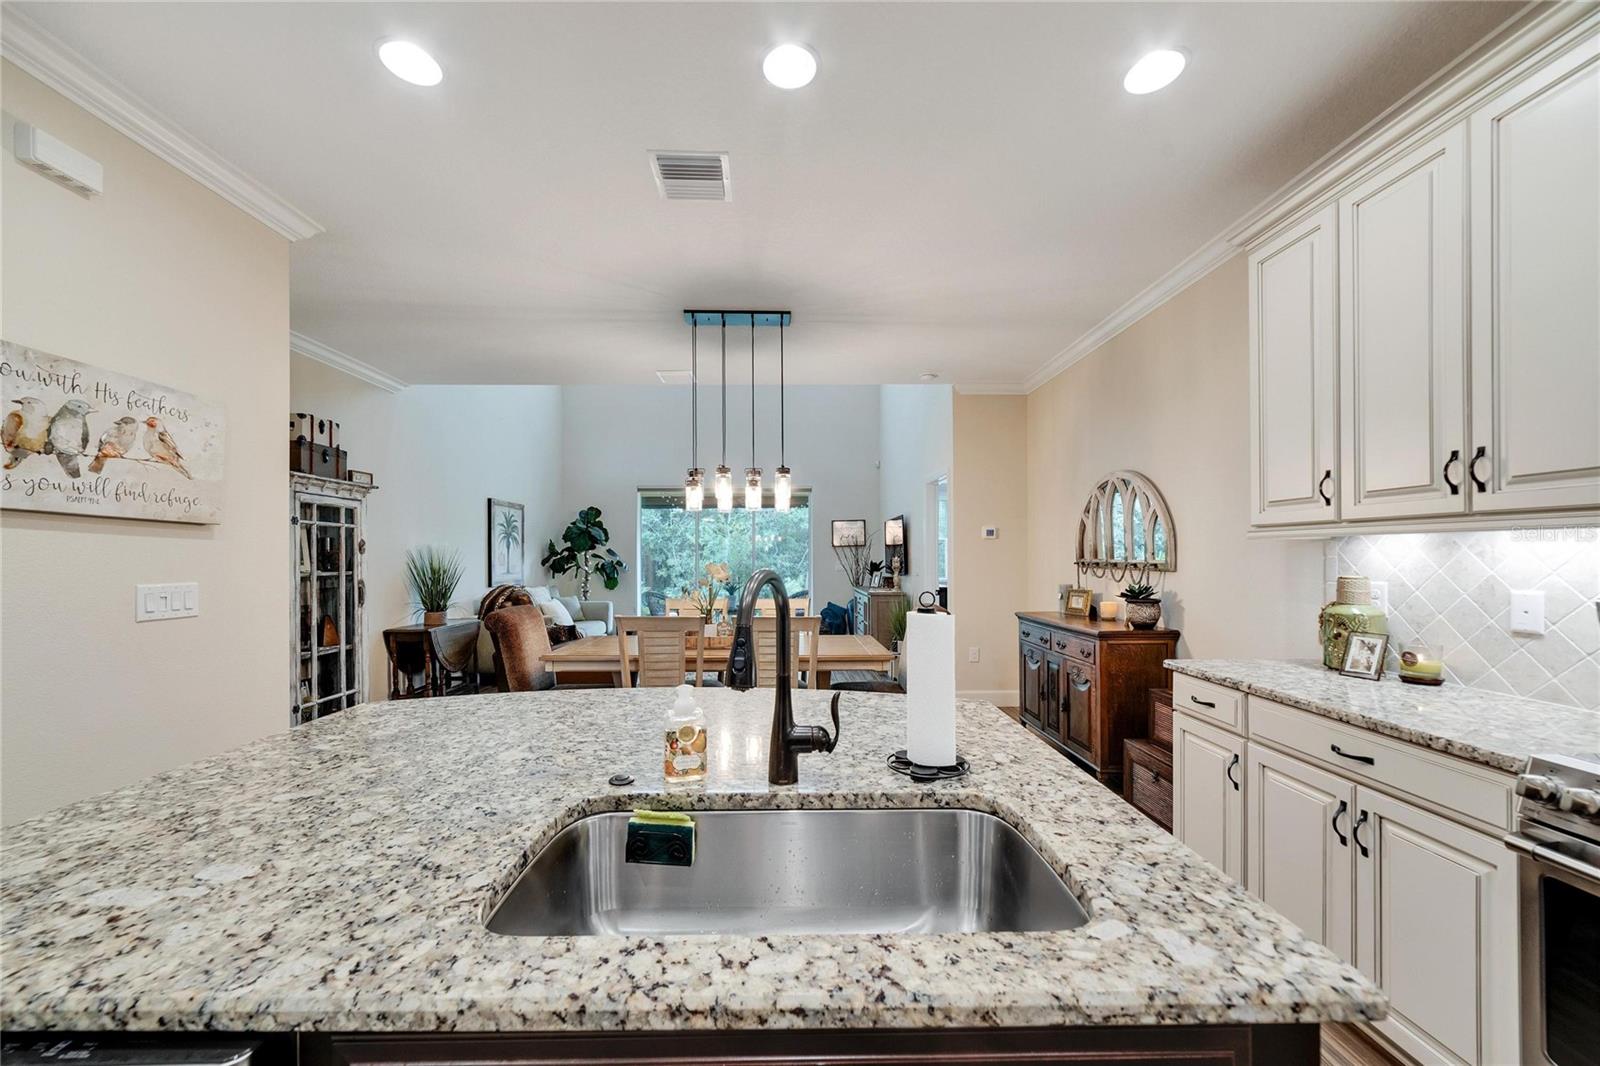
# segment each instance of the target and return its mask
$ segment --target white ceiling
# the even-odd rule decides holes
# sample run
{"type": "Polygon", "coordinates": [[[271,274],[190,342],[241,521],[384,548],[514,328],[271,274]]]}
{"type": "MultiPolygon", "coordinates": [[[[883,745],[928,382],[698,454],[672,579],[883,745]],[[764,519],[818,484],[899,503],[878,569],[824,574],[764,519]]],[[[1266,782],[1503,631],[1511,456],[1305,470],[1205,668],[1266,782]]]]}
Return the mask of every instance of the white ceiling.
{"type": "Polygon", "coordinates": [[[327,227],[291,249],[293,328],[407,382],[497,383],[646,382],[689,357],[682,307],[792,307],[790,381],[835,383],[912,382],[925,370],[956,384],[1016,385],[1133,296],[1514,13],[1520,5],[1491,3],[871,4],[137,4],[9,3],[211,148],[327,227]],[[731,153],[732,203],[661,202],[645,154],[654,148],[719,150],[731,153]],[[443,85],[426,90],[399,83],[376,62],[374,43],[392,35],[423,42],[445,67],[443,85]],[[1120,89],[1125,69],[1148,48],[1184,47],[1189,70],[1166,91],[1137,98],[1120,89]],[[765,84],[759,63],[773,42],[806,41],[821,59],[815,83],[792,93],[765,84]]]}

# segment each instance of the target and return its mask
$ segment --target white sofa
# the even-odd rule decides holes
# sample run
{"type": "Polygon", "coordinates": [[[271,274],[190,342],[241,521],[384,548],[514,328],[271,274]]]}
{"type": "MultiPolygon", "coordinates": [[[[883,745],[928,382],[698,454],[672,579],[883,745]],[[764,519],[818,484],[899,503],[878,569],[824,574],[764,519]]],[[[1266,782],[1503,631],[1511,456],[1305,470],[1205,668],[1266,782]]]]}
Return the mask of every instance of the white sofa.
{"type": "Polygon", "coordinates": [[[528,586],[528,590],[534,602],[546,616],[547,620],[553,623],[551,605],[558,602],[565,611],[580,635],[585,637],[610,635],[615,632],[614,607],[610,601],[598,600],[581,600],[574,596],[561,596],[554,587],[528,586]]]}

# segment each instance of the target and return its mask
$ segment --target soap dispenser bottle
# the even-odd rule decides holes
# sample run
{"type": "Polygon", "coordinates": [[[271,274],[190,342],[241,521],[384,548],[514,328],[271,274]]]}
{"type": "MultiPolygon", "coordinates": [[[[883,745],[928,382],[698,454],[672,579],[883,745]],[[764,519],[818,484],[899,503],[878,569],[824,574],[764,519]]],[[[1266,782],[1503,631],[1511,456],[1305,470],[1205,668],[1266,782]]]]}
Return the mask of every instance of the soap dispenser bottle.
{"type": "Polygon", "coordinates": [[[689,685],[679,685],[676,690],[675,700],[668,714],[665,733],[664,765],[663,769],[665,781],[669,783],[698,781],[706,776],[708,761],[708,738],[703,714],[694,699],[695,689],[689,685]]]}

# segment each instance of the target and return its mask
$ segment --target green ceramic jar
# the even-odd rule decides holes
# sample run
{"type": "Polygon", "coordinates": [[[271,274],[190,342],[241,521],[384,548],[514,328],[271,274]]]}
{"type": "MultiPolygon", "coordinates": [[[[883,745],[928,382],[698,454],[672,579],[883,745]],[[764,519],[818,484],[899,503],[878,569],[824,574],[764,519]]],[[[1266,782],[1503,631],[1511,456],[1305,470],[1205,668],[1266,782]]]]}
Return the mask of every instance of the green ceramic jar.
{"type": "Polygon", "coordinates": [[[1338,671],[1344,664],[1350,633],[1387,635],[1386,614],[1371,603],[1370,581],[1363,576],[1338,577],[1336,600],[1322,608],[1319,618],[1319,635],[1322,646],[1324,667],[1338,671]]]}

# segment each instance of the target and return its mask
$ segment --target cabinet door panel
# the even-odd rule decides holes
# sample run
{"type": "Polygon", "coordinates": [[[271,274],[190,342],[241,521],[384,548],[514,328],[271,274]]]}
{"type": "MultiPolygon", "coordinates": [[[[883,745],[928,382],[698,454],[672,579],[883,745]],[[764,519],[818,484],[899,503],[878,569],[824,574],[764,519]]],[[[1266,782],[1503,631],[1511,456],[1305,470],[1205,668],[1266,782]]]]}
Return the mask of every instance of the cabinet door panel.
{"type": "Polygon", "coordinates": [[[1237,880],[1244,879],[1244,740],[1178,713],[1174,720],[1173,752],[1174,794],[1174,836],[1237,880]]]}
{"type": "Polygon", "coordinates": [[[1357,788],[1357,808],[1368,817],[1352,842],[1357,844],[1357,964],[1391,999],[1391,1014],[1378,1028],[1423,1063],[1502,1063],[1519,1059],[1518,1035],[1516,870],[1514,856],[1497,837],[1481,834],[1365,788],[1357,788]]]}
{"type": "Polygon", "coordinates": [[[1036,646],[1023,642],[1020,647],[1020,713],[1024,719],[1038,726],[1042,719],[1042,703],[1044,696],[1043,652],[1036,646]]]}
{"type": "Polygon", "coordinates": [[[1337,521],[1336,376],[1336,205],[1331,206],[1284,232],[1251,254],[1249,261],[1249,317],[1253,523],[1263,525],[1337,521]]]}
{"type": "Polygon", "coordinates": [[[1247,885],[1250,891],[1347,961],[1354,962],[1354,851],[1348,835],[1355,816],[1355,788],[1354,783],[1253,743],[1248,748],[1247,837],[1250,842],[1247,885]]]}
{"type": "Polygon", "coordinates": [[[1347,519],[1459,513],[1465,510],[1465,353],[1463,333],[1466,130],[1462,123],[1381,170],[1339,201],[1341,514],[1347,519]]]}
{"type": "Polygon", "coordinates": [[[1093,736],[1094,711],[1093,704],[1094,673],[1092,669],[1064,663],[1061,675],[1062,739],[1086,758],[1092,758],[1094,753],[1093,736]]]}
{"type": "Polygon", "coordinates": [[[1472,208],[1472,446],[1483,487],[1474,494],[1474,511],[1600,506],[1600,298],[1600,127],[1600,34],[1594,36],[1488,102],[1470,117],[1472,208]]]}
{"type": "Polygon", "coordinates": [[[1061,656],[1046,652],[1043,657],[1044,676],[1042,701],[1043,725],[1046,732],[1055,737],[1060,737],[1062,730],[1061,714],[1063,685],[1061,656]]]}

